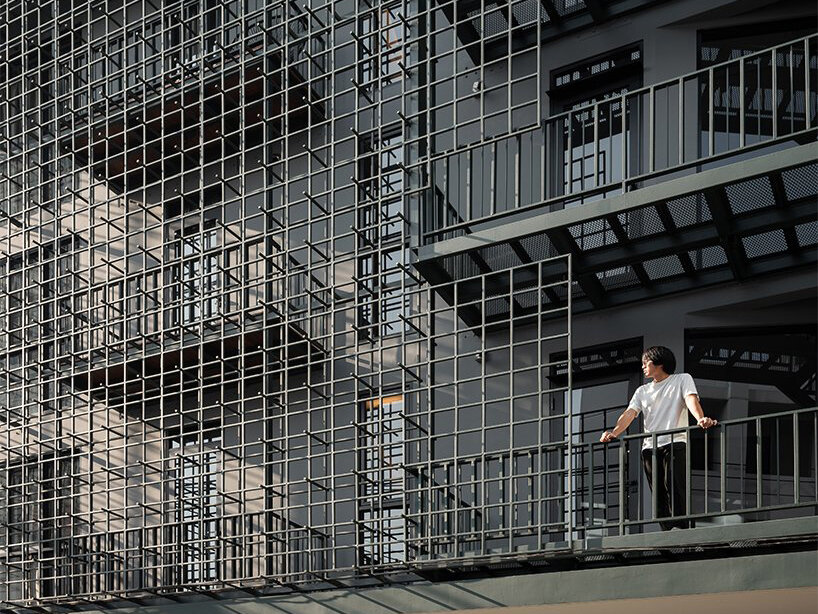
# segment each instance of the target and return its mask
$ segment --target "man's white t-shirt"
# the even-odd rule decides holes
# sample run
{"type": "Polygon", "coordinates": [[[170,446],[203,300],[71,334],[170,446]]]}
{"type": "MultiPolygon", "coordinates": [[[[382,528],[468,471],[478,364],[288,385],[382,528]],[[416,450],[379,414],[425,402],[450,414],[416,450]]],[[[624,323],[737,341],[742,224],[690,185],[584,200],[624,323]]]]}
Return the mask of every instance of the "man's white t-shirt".
{"type": "MultiPolygon", "coordinates": [[[[698,394],[693,378],[688,373],[680,373],[671,375],[659,382],[652,381],[639,387],[634,394],[627,408],[634,410],[638,413],[643,411],[645,432],[649,433],[688,426],[687,413],[687,408],[684,400],[687,395],[698,394]]],[[[660,435],[657,439],[657,446],[663,446],[671,443],[686,442],[686,433],[660,435]]],[[[652,447],[652,437],[647,437],[643,443],[643,449],[652,447]]]]}

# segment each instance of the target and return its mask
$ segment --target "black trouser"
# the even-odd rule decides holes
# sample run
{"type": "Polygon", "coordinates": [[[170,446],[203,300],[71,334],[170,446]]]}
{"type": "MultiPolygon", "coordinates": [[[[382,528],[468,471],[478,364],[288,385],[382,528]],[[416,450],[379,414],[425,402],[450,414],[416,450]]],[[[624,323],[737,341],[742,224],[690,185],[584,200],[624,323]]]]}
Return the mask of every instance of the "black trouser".
{"type": "MultiPolygon", "coordinates": [[[[656,490],[657,504],[656,515],[657,519],[686,515],[686,443],[674,443],[658,447],[656,454],[657,480],[653,480],[653,449],[642,449],[642,457],[644,470],[651,488],[656,490]]],[[[675,527],[682,528],[688,528],[691,524],[687,521],[658,521],[662,529],[666,531],[675,527]]]]}

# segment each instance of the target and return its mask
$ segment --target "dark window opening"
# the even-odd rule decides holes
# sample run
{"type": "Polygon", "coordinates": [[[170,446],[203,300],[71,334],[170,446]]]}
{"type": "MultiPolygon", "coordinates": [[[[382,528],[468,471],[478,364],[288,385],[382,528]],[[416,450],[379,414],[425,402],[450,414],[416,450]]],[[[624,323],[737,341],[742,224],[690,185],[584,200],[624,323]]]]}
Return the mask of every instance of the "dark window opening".
{"type": "Polygon", "coordinates": [[[402,395],[393,395],[366,401],[360,404],[358,426],[358,445],[360,450],[358,457],[358,536],[361,564],[372,565],[402,562],[406,560],[405,544],[402,537],[404,527],[403,466],[404,460],[403,407],[404,400],[402,395]]]}

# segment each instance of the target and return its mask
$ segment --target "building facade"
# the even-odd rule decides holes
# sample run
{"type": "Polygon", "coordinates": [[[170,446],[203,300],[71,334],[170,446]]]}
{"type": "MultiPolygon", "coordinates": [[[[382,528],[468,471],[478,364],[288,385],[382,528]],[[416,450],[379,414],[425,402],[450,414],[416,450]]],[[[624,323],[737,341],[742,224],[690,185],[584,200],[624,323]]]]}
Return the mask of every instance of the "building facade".
{"type": "Polygon", "coordinates": [[[658,588],[706,569],[733,568],[731,590],[798,590],[814,583],[818,506],[816,371],[818,44],[815,3],[708,0],[537,0],[266,2],[259,0],[14,0],[0,2],[0,600],[9,611],[214,604],[259,602],[296,611],[430,611],[662,596],[643,587],[617,592],[615,574],[638,570],[658,588]],[[658,531],[656,499],[642,473],[640,427],[610,445],[597,443],[639,385],[642,348],[666,344],[697,382],[703,406],[722,426],[689,432],[684,518],[696,527],[669,535],[658,531]],[[468,580],[483,596],[454,598],[448,590],[468,580]],[[769,581],[752,584],[764,568],[769,581]]]}

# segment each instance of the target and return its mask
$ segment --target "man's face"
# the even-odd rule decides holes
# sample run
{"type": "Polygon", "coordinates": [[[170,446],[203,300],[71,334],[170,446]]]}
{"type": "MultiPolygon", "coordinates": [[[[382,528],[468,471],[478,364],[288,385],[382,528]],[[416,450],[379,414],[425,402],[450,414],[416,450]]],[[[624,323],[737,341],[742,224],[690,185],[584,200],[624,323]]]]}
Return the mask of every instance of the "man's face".
{"type": "Polygon", "coordinates": [[[661,367],[656,365],[650,360],[643,358],[642,361],[642,370],[645,378],[650,379],[654,378],[655,375],[659,374],[661,367]]]}

